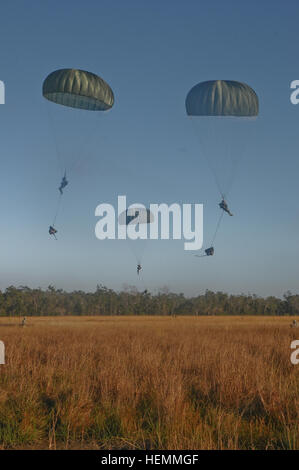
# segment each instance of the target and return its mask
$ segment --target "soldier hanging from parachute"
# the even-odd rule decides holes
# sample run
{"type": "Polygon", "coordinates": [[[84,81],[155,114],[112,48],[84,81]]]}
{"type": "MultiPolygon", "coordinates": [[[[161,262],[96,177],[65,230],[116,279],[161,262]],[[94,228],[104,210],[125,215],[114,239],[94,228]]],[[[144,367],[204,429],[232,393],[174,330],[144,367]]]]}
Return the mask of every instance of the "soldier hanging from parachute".
{"type": "Polygon", "coordinates": [[[154,214],[147,208],[138,204],[136,204],[131,206],[124,211],[119,215],[118,221],[120,225],[126,225],[126,239],[130,248],[134,255],[136,259],[137,265],[137,275],[139,276],[142,269],[143,269],[141,264],[145,249],[146,249],[149,236],[148,231],[149,224],[154,223],[154,214]],[[145,233],[147,235],[144,237],[145,233]]]}
{"type": "Polygon", "coordinates": [[[56,236],[57,230],[52,226],[50,226],[49,229],[49,234],[53,236],[55,236],[53,237],[57,240],[56,236]]]}
{"type": "MultiPolygon", "coordinates": [[[[108,84],[100,77],[90,72],[77,69],[60,69],[49,74],[44,81],[42,93],[44,98],[49,101],[61,106],[73,108],[80,110],[101,112],[111,109],[114,103],[114,95],[112,90],[108,84]]],[[[57,232],[55,225],[56,219],[58,215],[61,203],[61,198],[63,194],[63,190],[69,183],[67,179],[65,169],[59,188],[60,193],[54,220],[49,229],[49,234],[54,236],[57,232]]]]}
{"type": "Polygon", "coordinates": [[[63,193],[63,191],[62,191],[68,184],[68,182],[66,178],[66,170],[65,173],[63,177],[59,188],[57,189],[59,189],[61,196],[63,193]]]}
{"type": "Polygon", "coordinates": [[[230,211],[228,207],[228,205],[223,197],[222,200],[219,204],[219,206],[220,208],[231,216],[233,216],[233,215],[230,211]]]}
{"type": "Polygon", "coordinates": [[[257,117],[259,112],[259,102],[255,91],[245,83],[227,80],[212,80],[198,83],[188,92],[185,103],[187,115],[191,118],[192,123],[199,126],[196,131],[199,135],[201,150],[213,175],[222,199],[218,206],[222,209],[222,213],[217,223],[216,230],[210,247],[205,250],[205,255],[195,255],[199,256],[210,256],[214,254],[214,243],[224,212],[232,216],[226,201],[227,196],[235,175],[236,166],[240,158],[241,151],[236,148],[238,144],[243,150],[244,142],[248,136],[248,121],[257,117]],[[227,173],[227,181],[224,182],[224,173],[227,173]],[[245,131],[245,135],[241,135],[241,130],[245,131]]]}

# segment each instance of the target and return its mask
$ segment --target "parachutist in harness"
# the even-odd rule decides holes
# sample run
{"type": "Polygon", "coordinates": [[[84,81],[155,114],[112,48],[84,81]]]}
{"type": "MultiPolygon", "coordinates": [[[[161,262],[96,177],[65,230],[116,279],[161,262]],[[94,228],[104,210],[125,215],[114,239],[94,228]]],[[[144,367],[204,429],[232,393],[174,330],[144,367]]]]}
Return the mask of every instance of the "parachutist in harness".
{"type": "Polygon", "coordinates": [[[194,255],[197,257],[201,257],[210,256],[214,255],[214,247],[209,247],[211,248],[207,248],[205,251],[205,255],[194,255]]]}
{"type": "Polygon", "coordinates": [[[66,178],[66,171],[62,179],[59,189],[61,196],[63,193],[63,191],[62,191],[68,184],[68,182],[66,178]]]}
{"type": "Polygon", "coordinates": [[[140,264],[138,264],[137,267],[137,274],[139,275],[140,272],[142,268],[140,264]]]}
{"type": "Polygon", "coordinates": [[[233,215],[230,211],[226,202],[224,199],[224,197],[221,202],[220,201],[219,206],[220,208],[231,216],[233,216],[233,215]]]}
{"type": "Polygon", "coordinates": [[[211,247],[205,250],[206,256],[210,256],[214,255],[214,247],[211,247]]]}
{"type": "Polygon", "coordinates": [[[50,226],[49,229],[49,234],[54,236],[55,238],[56,239],[57,239],[55,233],[56,235],[57,231],[53,226],[50,226]]]}

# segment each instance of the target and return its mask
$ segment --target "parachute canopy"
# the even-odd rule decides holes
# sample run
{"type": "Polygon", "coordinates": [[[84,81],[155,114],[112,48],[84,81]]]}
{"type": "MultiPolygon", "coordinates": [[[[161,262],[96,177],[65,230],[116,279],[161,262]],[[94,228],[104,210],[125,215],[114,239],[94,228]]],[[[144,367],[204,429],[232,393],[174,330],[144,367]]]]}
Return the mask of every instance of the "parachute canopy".
{"type": "Polygon", "coordinates": [[[130,207],[119,215],[119,224],[122,225],[128,225],[147,224],[152,223],[154,220],[154,216],[152,212],[148,209],[140,207],[130,207]]]}
{"type": "Polygon", "coordinates": [[[254,90],[247,84],[235,81],[223,80],[214,80],[210,81],[200,82],[191,89],[188,94],[185,101],[187,115],[192,116],[225,116],[248,117],[254,117],[258,115],[259,105],[258,98],[254,90]]]}
{"type": "Polygon", "coordinates": [[[113,92],[109,85],[100,77],[90,72],[76,69],[61,69],[53,72],[47,76],[43,83],[43,96],[50,101],[65,106],[93,111],[104,111],[109,109],[113,106],[114,100],[113,92]]]}

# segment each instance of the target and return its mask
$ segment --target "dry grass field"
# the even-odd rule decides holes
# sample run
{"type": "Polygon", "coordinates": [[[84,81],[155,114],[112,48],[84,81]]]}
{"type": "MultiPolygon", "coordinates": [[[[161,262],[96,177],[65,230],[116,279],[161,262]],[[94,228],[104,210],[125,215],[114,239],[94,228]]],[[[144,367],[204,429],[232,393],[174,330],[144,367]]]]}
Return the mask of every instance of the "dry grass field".
{"type": "Polygon", "coordinates": [[[18,318],[0,318],[0,338],[6,345],[6,364],[0,366],[0,448],[73,449],[87,448],[97,449],[299,449],[299,367],[290,363],[290,340],[299,339],[299,329],[289,327],[291,320],[286,317],[100,317],[36,317],[28,319],[28,325],[20,328],[18,318]]]}

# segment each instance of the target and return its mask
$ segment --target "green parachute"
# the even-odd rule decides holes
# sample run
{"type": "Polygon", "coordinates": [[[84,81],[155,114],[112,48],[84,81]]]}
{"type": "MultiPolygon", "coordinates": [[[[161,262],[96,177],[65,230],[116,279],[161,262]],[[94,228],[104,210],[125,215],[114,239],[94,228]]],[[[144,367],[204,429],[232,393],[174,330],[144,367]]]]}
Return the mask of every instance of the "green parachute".
{"type": "Polygon", "coordinates": [[[150,209],[133,205],[128,209],[120,214],[118,220],[120,225],[128,225],[149,224],[153,222],[154,220],[154,216],[150,209]]]}
{"type": "Polygon", "coordinates": [[[227,80],[214,80],[199,83],[192,88],[189,92],[186,99],[186,111],[188,116],[220,116],[243,117],[255,117],[258,115],[259,107],[258,97],[253,89],[245,83],[227,80]]]}
{"type": "Polygon", "coordinates": [[[43,96],[50,101],[62,105],[75,108],[93,111],[104,111],[110,109],[114,103],[114,97],[113,92],[109,85],[100,77],[90,72],[76,69],[61,69],[53,72],[47,76],[43,83],[43,96]]]}

